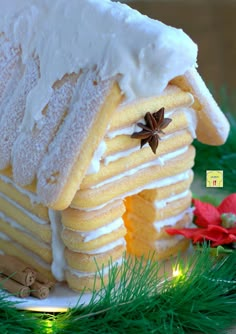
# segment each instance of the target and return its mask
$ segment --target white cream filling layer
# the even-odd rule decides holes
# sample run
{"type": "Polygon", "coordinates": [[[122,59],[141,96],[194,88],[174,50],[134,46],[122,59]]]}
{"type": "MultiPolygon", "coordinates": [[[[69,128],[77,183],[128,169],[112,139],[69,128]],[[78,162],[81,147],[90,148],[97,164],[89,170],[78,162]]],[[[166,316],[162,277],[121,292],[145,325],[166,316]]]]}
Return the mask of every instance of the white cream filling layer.
{"type": "Polygon", "coordinates": [[[21,206],[17,203],[8,197],[6,196],[2,193],[0,193],[0,197],[2,198],[14,206],[21,211],[32,220],[37,223],[41,225],[44,225],[50,223],[47,221],[45,221],[33,214],[28,211],[21,206]]]}
{"type": "Polygon", "coordinates": [[[40,201],[37,195],[20,187],[9,178],[0,174],[0,179],[6,183],[10,184],[20,193],[27,196],[30,200],[32,204],[37,203],[41,202],[40,201]]]}
{"type": "Polygon", "coordinates": [[[69,229],[75,232],[75,233],[79,233],[83,238],[84,243],[85,242],[88,242],[98,238],[102,236],[110,233],[118,229],[122,226],[124,225],[123,220],[121,217],[108,224],[97,229],[87,232],[83,232],[71,229],[69,229]]]}
{"type": "MultiPolygon", "coordinates": [[[[108,131],[106,135],[107,138],[112,139],[118,136],[122,135],[126,135],[131,136],[134,132],[138,132],[141,131],[141,128],[136,124],[139,123],[145,124],[145,122],[144,118],[141,118],[135,123],[129,126],[123,128],[119,128],[114,130],[108,131]]],[[[170,111],[172,112],[165,112],[165,117],[171,117],[172,114],[173,116],[173,113],[178,111],[178,109],[174,110],[170,111]]],[[[122,113],[122,110],[117,111],[121,113],[122,113]]]]}
{"type": "MultiPolygon", "coordinates": [[[[93,249],[95,250],[87,251],[79,251],[79,252],[80,253],[86,254],[93,255],[104,253],[110,251],[119,246],[125,246],[126,244],[126,242],[124,238],[121,238],[115,241],[105,245],[99,248],[93,249]]],[[[78,252],[78,251],[74,250],[72,251],[77,252],[78,252]]]]}
{"type": "Polygon", "coordinates": [[[19,224],[10,218],[5,215],[1,212],[0,213],[0,219],[1,219],[6,222],[12,227],[15,229],[20,231],[27,235],[35,241],[38,245],[42,245],[42,247],[50,249],[49,245],[46,243],[44,243],[40,240],[34,235],[31,234],[30,230],[19,224]]]}
{"type": "MultiPolygon", "coordinates": [[[[112,264],[113,265],[102,268],[98,268],[98,271],[96,271],[103,274],[103,275],[107,275],[113,266],[120,266],[122,264],[123,260],[122,256],[120,259],[119,259],[113,262],[111,257],[112,264]]],[[[96,272],[83,272],[70,268],[72,267],[67,267],[67,270],[72,274],[78,277],[94,277],[96,273],[96,272]]]]}
{"type": "Polygon", "coordinates": [[[1,233],[0,236],[0,238],[10,242],[17,248],[22,252],[26,254],[29,258],[31,258],[42,267],[48,270],[52,269],[51,268],[51,266],[44,261],[43,262],[42,258],[33,252],[27,249],[10,238],[3,233],[1,233]]]}
{"type": "MultiPolygon", "coordinates": [[[[101,209],[107,205],[112,203],[118,199],[122,199],[121,198],[125,199],[126,197],[134,195],[144,190],[148,190],[166,186],[182,181],[187,180],[190,176],[192,172],[191,170],[188,170],[184,172],[171,177],[169,177],[157,180],[145,185],[145,186],[137,188],[133,191],[127,192],[121,196],[118,196],[107,202],[106,203],[92,208],[86,209],[76,206],[77,209],[80,209],[87,212],[93,211],[101,209]]],[[[73,205],[70,206],[73,207],[73,205]]]]}
{"type": "Polygon", "coordinates": [[[154,203],[153,203],[156,209],[160,209],[165,207],[167,204],[168,203],[175,201],[179,199],[181,199],[185,197],[190,193],[189,190],[187,190],[183,192],[176,195],[171,196],[168,198],[167,198],[160,200],[154,201],[154,203]]]}
{"type": "Polygon", "coordinates": [[[188,208],[188,209],[184,211],[178,215],[162,220],[154,222],[153,225],[157,232],[159,233],[163,227],[169,226],[173,226],[185,216],[185,214],[189,214],[192,221],[193,215],[193,210],[192,208],[188,208]]]}
{"type": "Polygon", "coordinates": [[[65,272],[66,262],[64,254],[65,246],[62,240],[61,236],[62,228],[61,217],[60,212],[49,209],[49,217],[51,222],[52,236],[52,254],[53,260],[51,265],[51,269],[54,276],[58,281],[63,281],[65,278],[65,272]]]}
{"type": "MultiPolygon", "coordinates": [[[[104,163],[104,165],[107,165],[112,162],[116,161],[120,159],[128,156],[131,154],[140,150],[140,145],[139,145],[127,150],[118,152],[111,155],[107,156],[103,159],[104,163]]],[[[173,137],[173,138],[177,136],[178,134],[182,134],[183,132],[184,131],[179,131],[179,132],[167,135],[162,138],[162,142],[163,142],[168,139],[173,137]]]]}
{"type": "Polygon", "coordinates": [[[96,185],[91,187],[91,189],[95,189],[104,186],[104,185],[121,179],[127,176],[128,176],[132,175],[141,170],[152,166],[159,165],[164,165],[165,162],[187,152],[189,146],[185,146],[173,152],[160,156],[153,160],[138,166],[135,168],[128,170],[123,173],[114,176],[103,181],[96,185]]]}

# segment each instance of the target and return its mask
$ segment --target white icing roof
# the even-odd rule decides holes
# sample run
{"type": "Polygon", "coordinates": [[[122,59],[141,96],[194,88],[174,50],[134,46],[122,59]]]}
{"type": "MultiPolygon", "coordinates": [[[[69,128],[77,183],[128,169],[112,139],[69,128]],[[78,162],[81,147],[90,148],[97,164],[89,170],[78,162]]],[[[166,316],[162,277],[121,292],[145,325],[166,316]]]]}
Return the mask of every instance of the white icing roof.
{"type": "Polygon", "coordinates": [[[192,41],[181,29],[177,29],[167,26],[160,22],[149,18],[132,9],[126,5],[105,0],[0,0],[1,11],[0,16],[0,28],[15,44],[21,46],[23,63],[26,63],[30,55],[35,54],[39,55],[41,76],[37,84],[31,91],[27,99],[24,125],[32,128],[35,120],[40,118],[42,109],[47,103],[52,92],[52,86],[57,79],[61,79],[65,73],[71,73],[90,68],[97,67],[101,80],[120,74],[119,84],[128,99],[157,95],[163,91],[169,81],[176,76],[184,74],[187,70],[196,65],[197,47],[192,41]]]}

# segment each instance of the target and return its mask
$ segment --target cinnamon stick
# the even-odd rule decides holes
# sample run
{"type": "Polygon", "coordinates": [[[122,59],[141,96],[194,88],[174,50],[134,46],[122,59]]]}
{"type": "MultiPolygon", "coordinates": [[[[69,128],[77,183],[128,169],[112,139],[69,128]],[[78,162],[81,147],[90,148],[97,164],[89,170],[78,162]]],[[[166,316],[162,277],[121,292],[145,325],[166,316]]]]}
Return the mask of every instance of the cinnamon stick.
{"type": "Polygon", "coordinates": [[[36,279],[37,281],[45,286],[46,286],[50,289],[54,287],[55,283],[56,282],[51,281],[40,272],[36,272],[36,279]]]}
{"type": "Polygon", "coordinates": [[[0,287],[4,289],[18,297],[23,298],[25,298],[29,296],[30,294],[30,288],[19,283],[2,274],[0,274],[0,287]]]}
{"type": "Polygon", "coordinates": [[[11,276],[11,280],[12,279],[26,286],[30,286],[35,282],[36,276],[36,272],[28,266],[23,262],[22,262],[15,257],[8,255],[0,255],[0,270],[3,274],[7,276],[11,276]]]}
{"type": "Polygon", "coordinates": [[[50,292],[48,287],[47,286],[42,284],[39,282],[35,281],[33,285],[31,287],[30,294],[35,297],[40,299],[44,299],[48,297],[49,293],[50,292]]]}

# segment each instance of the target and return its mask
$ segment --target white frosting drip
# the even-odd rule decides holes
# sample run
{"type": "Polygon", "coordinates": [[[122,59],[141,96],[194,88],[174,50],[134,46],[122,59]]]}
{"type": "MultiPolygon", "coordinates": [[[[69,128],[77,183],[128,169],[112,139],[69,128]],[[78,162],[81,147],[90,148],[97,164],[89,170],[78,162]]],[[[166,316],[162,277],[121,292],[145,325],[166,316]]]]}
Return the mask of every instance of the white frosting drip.
{"type": "Polygon", "coordinates": [[[40,201],[37,195],[31,192],[26,190],[26,189],[20,187],[14,182],[9,178],[5,176],[0,174],[0,179],[6,183],[8,183],[12,185],[16,190],[22,194],[27,196],[30,200],[32,204],[37,203],[41,202],[40,201]]]}
{"type": "MultiPolygon", "coordinates": [[[[81,251],[80,249],[79,253],[82,253],[92,255],[104,253],[110,251],[119,246],[125,246],[126,244],[126,242],[124,238],[121,238],[115,241],[105,245],[99,248],[89,251],[81,251]]],[[[77,250],[73,250],[74,252],[78,252],[77,250]]]]}
{"type": "Polygon", "coordinates": [[[160,232],[161,229],[166,226],[172,226],[176,224],[179,220],[183,219],[184,215],[187,214],[191,215],[191,218],[193,214],[193,210],[192,208],[188,208],[188,209],[179,214],[180,215],[173,216],[169,218],[162,220],[154,222],[153,225],[157,232],[160,232]]]}
{"type": "Polygon", "coordinates": [[[21,211],[30,218],[30,219],[39,224],[42,225],[48,224],[48,221],[46,221],[40,218],[26,210],[21,206],[17,203],[8,197],[6,196],[2,193],[0,193],[0,197],[2,198],[14,206],[21,211]]]}
{"type": "Polygon", "coordinates": [[[154,203],[153,203],[156,209],[160,209],[165,207],[167,204],[168,203],[181,199],[185,197],[190,193],[189,190],[187,190],[183,192],[161,200],[154,201],[154,203]]]}
{"type": "MultiPolygon", "coordinates": [[[[102,268],[98,268],[99,272],[103,274],[103,275],[107,275],[113,266],[120,266],[122,264],[123,260],[122,256],[121,258],[115,261],[112,261],[112,265],[102,268]]],[[[78,277],[95,276],[96,272],[83,272],[73,269],[69,267],[66,269],[72,273],[70,274],[72,274],[78,277]]],[[[112,256],[111,259],[112,260],[112,256]]]]}
{"type": "Polygon", "coordinates": [[[98,173],[100,168],[100,162],[106,150],[106,145],[105,141],[101,141],[101,142],[98,147],[94,154],[89,167],[86,173],[86,175],[98,173]]]}
{"type": "Polygon", "coordinates": [[[126,5],[105,0],[58,0],[54,1],[48,0],[1,0],[0,28],[16,45],[21,44],[23,62],[25,63],[29,56],[35,53],[40,59],[41,76],[37,85],[28,96],[24,124],[25,128],[32,128],[35,122],[41,118],[41,112],[48,101],[52,92],[52,87],[55,81],[63,77],[65,73],[78,72],[82,69],[97,68],[101,78],[105,79],[120,74],[119,83],[121,88],[125,93],[128,99],[132,100],[138,96],[143,97],[155,95],[162,92],[172,78],[183,74],[196,64],[197,47],[192,41],[182,30],[169,27],[158,21],[153,20],[133,10],[126,5]]]}
{"type": "MultiPolygon", "coordinates": [[[[96,239],[102,236],[110,233],[118,229],[122,226],[124,225],[123,220],[122,218],[117,218],[119,219],[116,219],[110,223],[95,230],[94,230],[87,232],[76,231],[77,232],[84,238],[83,242],[88,242],[92,240],[96,239]]],[[[74,231],[76,230],[72,230],[74,231]]]]}
{"type": "Polygon", "coordinates": [[[164,165],[165,162],[174,158],[180,155],[185,153],[188,149],[188,146],[185,146],[173,152],[157,157],[157,159],[155,159],[146,163],[140,165],[135,168],[128,170],[123,173],[116,175],[103,181],[90,188],[95,189],[104,186],[104,185],[118,180],[126,176],[128,176],[132,175],[141,170],[155,165],[164,165]]]}
{"type": "Polygon", "coordinates": [[[52,235],[52,254],[53,260],[51,265],[51,269],[54,276],[58,281],[63,281],[65,278],[64,270],[65,272],[66,263],[65,259],[64,252],[65,247],[61,237],[62,225],[60,212],[49,209],[49,215],[51,223],[52,235]]]}

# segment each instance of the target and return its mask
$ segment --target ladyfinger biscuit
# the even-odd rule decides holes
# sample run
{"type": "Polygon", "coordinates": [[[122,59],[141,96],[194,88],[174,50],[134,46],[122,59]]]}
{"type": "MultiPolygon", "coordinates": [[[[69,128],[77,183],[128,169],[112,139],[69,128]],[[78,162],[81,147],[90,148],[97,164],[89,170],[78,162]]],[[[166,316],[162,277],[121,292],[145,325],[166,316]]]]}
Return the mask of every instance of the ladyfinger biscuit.
{"type": "Polygon", "coordinates": [[[2,194],[0,192],[0,205],[1,211],[3,214],[24,227],[24,228],[28,229],[31,233],[43,241],[47,243],[51,242],[51,230],[50,225],[48,221],[44,221],[37,217],[30,214],[27,214],[27,211],[22,210],[19,206],[13,205],[15,204],[2,194]],[[40,223],[36,221],[39,219],[40,223]]]}
{"type": "Polygon", "coordinates": [[[79,77],[77,87],[78,97],[71,109],[59,131],[49,148],[48,152],[42,161],[37,174],[37,191],[43,203],[51,208],[59,210],[67,208],[70,204],[76,192],[89,165],[95,150],[98,146],[105,134],[111,115],[121,101],[122,95],[118,86],[114,80],[99,81],[95,72],[90,71],[84,73],[79,77]]]}
{"type": "Polygon", "coordinates": [[[198,119],[197,134],[198,140],[206,144],[211,145],[222,145],[226,141],[229,131],[229,124],[227,120],[216,103],[196,69],[192,68],[193,69],[187,71],[184,76],[177,77],[171,81],[173,84],[178,86],[184,91],[189,92],[193,95],[194,99],[194,103],[192,107],[196,110],[198,119]]]}
{"type": "Polygon", "coordinates": [[[118,246],[107,252],[96,254],[90,254],[75,252],[72,251],[67,248],[65,250],[65,256],[67,264],[72,268],[82,272],[89,272],[93,273],[97,271],[98,268],[102,268],[102,266],[108,266],[108,265],[111,260],[115,261],[121,258],[124,253],[125,253],[126,247],[125,245],[121,246],[118,246]]]}
{"type": "Polygon", "coordinates": [[[148,223],[152,223],[156,221],[163,220],[172,216],[176,216],[177,215],[191,206],[192,197],[191,192],[188,192],[186,196],[183,198],[167,203],[165,207],[161,208],[156,208],[152,202],[147,201],[138,195],[126,198],[126,207],[128,212],[134,212],[140,217],[144,219],[148,223]]]}
{"type": "Polygon", "coordinates": [[[44,275],[50,280],[54,282],[55,280],[51,272],[51,266],[49,265],[45,262],[39,257],[35,254],[35,255],[31,252],[27,250],[23,247],[16,243],[11,242],[13,241],[4,240],[0,238],[0,248],[5,254],[13,256],[24,262],[37,271],[38,271],[44,275]]]}
{"type": "MultiPolygon", "coordinates": [[[[124,216],[125,225],[127,229],[127,233],[137,237],[144,242],[153,242],[157,240],[162,240],[163,238],[168,239],[173,238],[169,234],[165,232],[165,229],[170,226],[173,227],[174,224],[168,225],[168,219],[167,222],[164,226],[162,221],[158,230],[158,220],[153,223],[148,222],[145,218],[140,217],[132,213],[127,212],[124,216]]],[[[182,219],[178,220],[174,223],[175,228],[183,228],[189,226],[192,221],[192,215],[188,213],[185,213],[182,219]]]]}
{"type": "Polygon", "coordinates": [[[105,225],[114,220],[122,216],[125,211],[125,207],[123,201],[117,200],[97,210],[87,211],[77,209],[69,208],[61,212],[61,220],[63,225],[68,228],[73,230],[86,231],[90,231],[105,225]]]}
{"type": "MultiPolygon", "coordinates": [[[[177,256],[179,253],[183,253],[185,251],[189,248],[190,242],[189,240],[184,238],[180,240],[177,240],[175,244],[171,246],[169,245],[168,247],[164,248],[160,247],[160,248],[153,246],[150,244],[144,243],[139,240],[129,236],[127,236],[128,243],[127,252],[136,256],[141,257],[143,256],[148,259],[151,255],[153,260],[157,260],[159,261],[168,259],[173,256],[177,256]]],[[[168,238],[167,243],[169,242],[168,238]]]]}
{"type": "Polygon", "coordinates": [[[143,99],[139,99],[134,102],[121,105],[117,111],[112,115],[109,131],[112,131],[118,128],[123,127],[129,126],[129,124],[133,124],[140,120],[144,116],[146,112],[155,112],[163,107],[167,110],[173,109],[181,107],[190,107],[194,100],[192,95],[181,90],[177,87],[171,86],[167,86],[166,90],[159,96],[151,98],[143,99]]]}
{"type": "Polygon", "coordinates": [[[52,261],[52,257],[51,246],[50,248],[48,244],[42,242],[42,241],[38,240],[27,232],[25,230],[16,228],[16,226],[12,226],[11,224],[0,217],[0,232],[4,233],[5,234],[13,240],[13,242],[17,242],[27,249],[33,252],[39,256],[46,262],[50,264],[52,261]]]}
{"type": "Polygon", "coordinates": [[[34,127],[32,131],[27,131],[21,132],[14,144],[13,149],[13,175],[16,182],[24,186],[32,183],[36,176],[37,171],[50,143],[53,139],[68,112],[69,107],[74,90],[78,75],[73,74],[69,75],[65,75],[60,81],[57,81],[53,87],[53,92],[48,103],[48,104],[42,112],[42,117],[34,127]]]}
{"type": "Polygon", "coordinates": [[[26,191],[22,189],[18,186],[13,183],[11,179],[6,177],[0,176],[0,188],[2,193],[7,196],[15,202],[17,203],[23,208],[41,218],[44,220],[48,221],[49,220],[47,207],[44,206],[38,203],[38,198],[36,201],[36,195],[32,193],[26,191]]]}
{"type": "Polygon", "coordinates": [[[144,190],[138,194],[138,195],[148,201],[152,201],[159,200],[167,199],[172,196],[176,195],[189,189],[191,184],[193,180],[193,173],[191,169],[189,172],[189,177],[186,179],[182,181],[163,187],[159,187],[154,189],[144,190]]]}
{"type": "Polygon", "coordinates": [[[112,200],[119,198],[125,198],[129,193],[134,191],[138,192],[145,188],[153,182],[159,180],[170,177],[173,177],[181,172],[186,171],[192,167],[194,163],[195,150],[191,145],[187,152],[184,153],[175,158],[170,160],[166,163],[164,167],[160,165],[152,166],[138,171],[133,175],[128,175],[119,179],[113,181],[96,188],[79,190],[76,194],[72,202],[71,206],[75,208],[86,209],[96,207],[104,204],[112,200]]]}
{"type": "MultiPolygon", "coordinates": [[[[106,150],[102,158],[106,158],[106,157],[114,154],[123,151],[129,150],[137,146],[137,141],[130,138],[131,135],[134,131],[134,125],[133,125],[129,135],[117,135],[113,138],[112,132],[108,132],[105,138],[106,150]]],[[[183,112],[181,108],[180,111],[175,112],[171,117],[172,121],[165,130],[165,134],[167,135],[177,131],[183,130],[188,128],[188,120],[185,112],[183,112]]],[[[122,132],[122,129],[119,130],[122,132]]],[[[123,130],[124,132],[124,127],[123,130]]]]}
{"type": "Polygon", "coordinates": [[[64,229],[62,233],[62,239],[65,245],[70,249],[77,252],[82,252],[91,251],[95,249],[99,248],[115,241],[125,236],[126,232],[126,230],[124,226],[120,226],[120,227],[113,231],[106,234],[104,234],[91,240],[87,241],[86,240],[86,236],[88,235],[85,236],[77,231],[73,231],[68,229],[64,229]]]}
{"type": "MultiPolygon", "coordinates": [[[[36,84],[39,78],[39,68],[38,59],[30,58],[27,62],[25,66],[25,70],[23,75],[9,102],[4,109],[5,109],[1,119],[0,127],[0,131],[2,138],[0,142],[0,169],[4,169],[10,166],[12,154],[12,148],[15,141],[19,133],[21,124],[23,119],[26,105],[26,100],[28,95],[31,90],[36,84]]],[[[32,155],[34,151],[30,151],[30,155],[32,155]]],[[[22,160],[18,163],[22,166],[22,160]]]]}
{"type": "MultiPolygon", "coordinates": [[[[99,172],[98,173],[85,176],[81,184],[80,189],[83,189],[93,187],[103,181],[128,170],[131,170],[139,166],[148,162],[153,161],[165,154],[175,151],[184,146],[187,146],[191,144],[193,140],[191,134],[187,131],[182,131],[172,137],[165,140],[161,140],[158,147],[158,151],[157,155],[153,154],[149,146],[144,147],[126,156],[108,164],[108,165],[101,163],[99,172]]],[[[134,140],[136,142],[136,146],[140,146],[140,140],[130,138],[130,140],[134,140]]]]}

